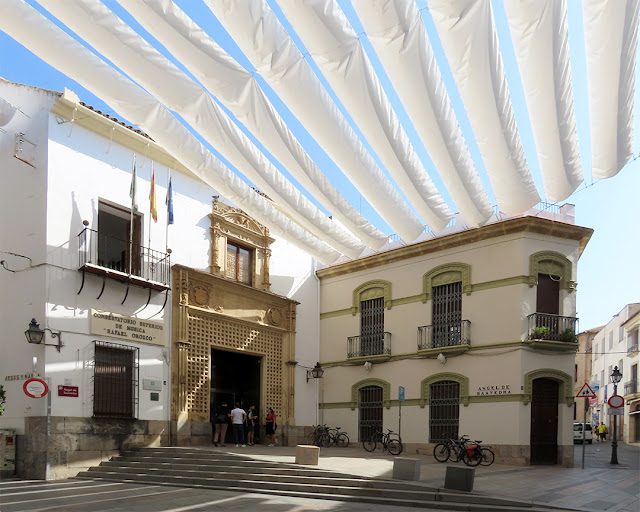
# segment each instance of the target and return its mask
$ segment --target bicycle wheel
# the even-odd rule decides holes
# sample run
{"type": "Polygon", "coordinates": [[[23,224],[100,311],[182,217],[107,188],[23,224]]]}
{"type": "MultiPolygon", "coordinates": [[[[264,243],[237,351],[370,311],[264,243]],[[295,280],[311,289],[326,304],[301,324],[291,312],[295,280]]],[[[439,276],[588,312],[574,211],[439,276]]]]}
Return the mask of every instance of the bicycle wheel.
{"type": "Polygon", "coordinates": [[[346,433],[339,433],[337,437],[337,443],[336,441],[337,446],[344,448],[348,447],[350,441],[346,433]]]}
{"type": "Polygon", "coordinates": [[[363,442],[363,448],[368,452],[372,452],[376,450],[376,447],[377,443],[374,437],[372,435],[371,437],[364,441],[363,442]]]}
{"type": "Polygon", "coordinates": [[[449,459],[450,454],[450,450],[449,446],[445,443],[438,443],[434,448],[433,454],[435,459],[439,462],[444,463],[449,459]]]}
{"type": "Polygon", "coordinates": [[[331,446],[334,442],[332,436],[329,434],[325,432],[325,433],[321,434],[318,445],[321,447],[327,448],[331,446]]]}
{"type": "Polygon", "coordinates": [[[315,445],[316,435],[315,431],[314,431],[307,436],[307,444],[310,445],[315,445]]]}
{"type": "Polygon", "coordinates": [[[397,440],[390,440],[387,444],[387,448],[388,452],[392,455],[399,455],[402,451],[403,450],[403,446],[401,442],[397,440]]]}
{"type": "Polygon", "coordinates": [[[481,449],[476,448],[471,455],[464,448],[463,459],[464,463],[470,467],[474,467],[479,465],[482,459],[481,449]]]}
{"type": "Polygon", "coordinates": [[[487,448],[481,448],[481,460],[480,464],[484,466],[489,466],[494,463],[495,456],[494,452],[491,449],[487,448]]]}

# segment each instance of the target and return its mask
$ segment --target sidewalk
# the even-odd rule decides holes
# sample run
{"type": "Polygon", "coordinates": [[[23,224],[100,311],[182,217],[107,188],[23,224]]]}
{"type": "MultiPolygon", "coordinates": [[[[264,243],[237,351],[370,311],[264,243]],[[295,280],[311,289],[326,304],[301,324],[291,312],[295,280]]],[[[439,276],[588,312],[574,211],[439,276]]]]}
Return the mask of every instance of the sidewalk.
{"type": "MultiPolygon", "coordinates": [[[[594,511],[638,512],[640,508],[640,446],[619,444],[618,449],[619,465],[610,465],[611,443],[585,445],[585,470],[581,469],[582,445],[575,445],[575,468],[565,468],[554,466],[508,466],[497,463],[489,467],[477,467],[475,474],[474,493],[516,499],[526,502],[594,511]]],[[[318,468],[368,477],[383,478],[392,478],[394,457],[377,452],[368,454],[358,445],[352,445],[345,449],[334,447],[321,450],[318,468]]],[[[295,447],[266,447],[256,446],[244,448],[211,448],[217,450],[243,454],[258,459],[292,463],[295,459],[295,447]]],[[[443,487],[447,464],[440,464],[431,456],[402,453],[401,457],[421,460],[420,482],[430,487],[443,487]]]]}

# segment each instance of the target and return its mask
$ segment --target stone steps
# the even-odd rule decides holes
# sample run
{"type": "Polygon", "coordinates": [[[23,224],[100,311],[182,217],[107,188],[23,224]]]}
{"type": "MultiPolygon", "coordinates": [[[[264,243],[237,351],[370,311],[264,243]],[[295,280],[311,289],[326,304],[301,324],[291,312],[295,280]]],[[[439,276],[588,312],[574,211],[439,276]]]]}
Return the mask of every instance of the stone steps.
{"type": "Polygon", "coordinates": [[[213,489],[246,493],[256,493],[353,502],[452,510],[479,511],[524,510],[534,512],[551,509],[532,507],[531,503],[433,488],[417,483],[404,481],[368,478],[286,463],[254,459],[248,456],[185,448],[151,448],[125,452],[120,456],[79,474],[77,478],[86,479],[213,489]]]}

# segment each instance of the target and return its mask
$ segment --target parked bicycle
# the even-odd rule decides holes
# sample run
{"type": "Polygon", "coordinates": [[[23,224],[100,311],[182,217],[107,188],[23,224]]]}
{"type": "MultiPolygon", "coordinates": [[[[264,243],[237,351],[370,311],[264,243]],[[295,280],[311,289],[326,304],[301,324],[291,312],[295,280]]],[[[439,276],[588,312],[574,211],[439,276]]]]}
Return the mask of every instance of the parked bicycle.
{"type": "Polygon", "coordinates": [[[375,433],[367,439],[363,441],[363,446],[366,451],[371,452],[375,451],[379,443],[382,447],[383,451],[387,451],[392,455],[398,455],[403,451],[403,447],[400,436],[396,433],[389,429],[387,429],[387,433],[377,432],[375,433]]]}
{"type": "Polygon", "coordinates": [[[434,448],[434,458],[438,461],[443,463],[447,461],[458,462],[461,460],[467,465],[472,467],[480,465],[489,466],[495,461],[495,454],[490,448],[481,446],[481,441],[471,441],[468,436],[464,435],[458,439],[450,439],[443,443],[438,443],[434,448]]]}
{"type": "Polygon", "coordinates": [[[307,440],[308,444],[327,448],[333,445],[341,447],[348,447],[350,441],[346,432],[341,432],[339,427],[328,427],[325,425],[317,425],[312,433],[308,435],[307,440]]]}

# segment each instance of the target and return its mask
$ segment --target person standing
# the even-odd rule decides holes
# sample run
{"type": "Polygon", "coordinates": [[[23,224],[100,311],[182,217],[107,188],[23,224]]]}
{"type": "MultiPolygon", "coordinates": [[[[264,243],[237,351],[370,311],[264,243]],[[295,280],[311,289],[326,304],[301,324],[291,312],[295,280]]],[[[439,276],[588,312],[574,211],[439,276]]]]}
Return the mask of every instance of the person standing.
{"type": "Polygon", "coordinates": [[[272,446],[276,443],[275,438],[275,431],[277,428],[277,418],[272,407],[267,410],[269,411],[266,417],[266,437],[270,440],[270,444],[267,446],[272,446]]]}
{"type": "Polygon", "coordinates": [[[214,419],[214,425],[215,431],[213,443],[216,447],[220,444],[223,448],[225,445],[225,441],[229,418],[229,409],[226,401],[222,401],[221,404],[216,407],[214,419]]]}
{"type": "Polygon", "coordinates": [[[246,420],[247,416],[246,412],[241,408],[239,403],[236,403],[234,409],[230,412],[229,416],[232,422],[233,435],[235,447],[238,447],[240,443],[242,447],[246,447],[244,440],[244,424],[246,420]]]}
{"type": "Polygon", "coordinates": [[[258,419],[258,415],[255,406],[251,405],[247,412],[247,445],[252,446],[255,444],[254,439],[255,434],[256,422],[258,419]]]}
{"type": "Polygon", "coordinates": [[[602,421],[598,427],[598,434],[600,438],[600,442],[604,442],[605,440],[606,425],[602,421]]]}

